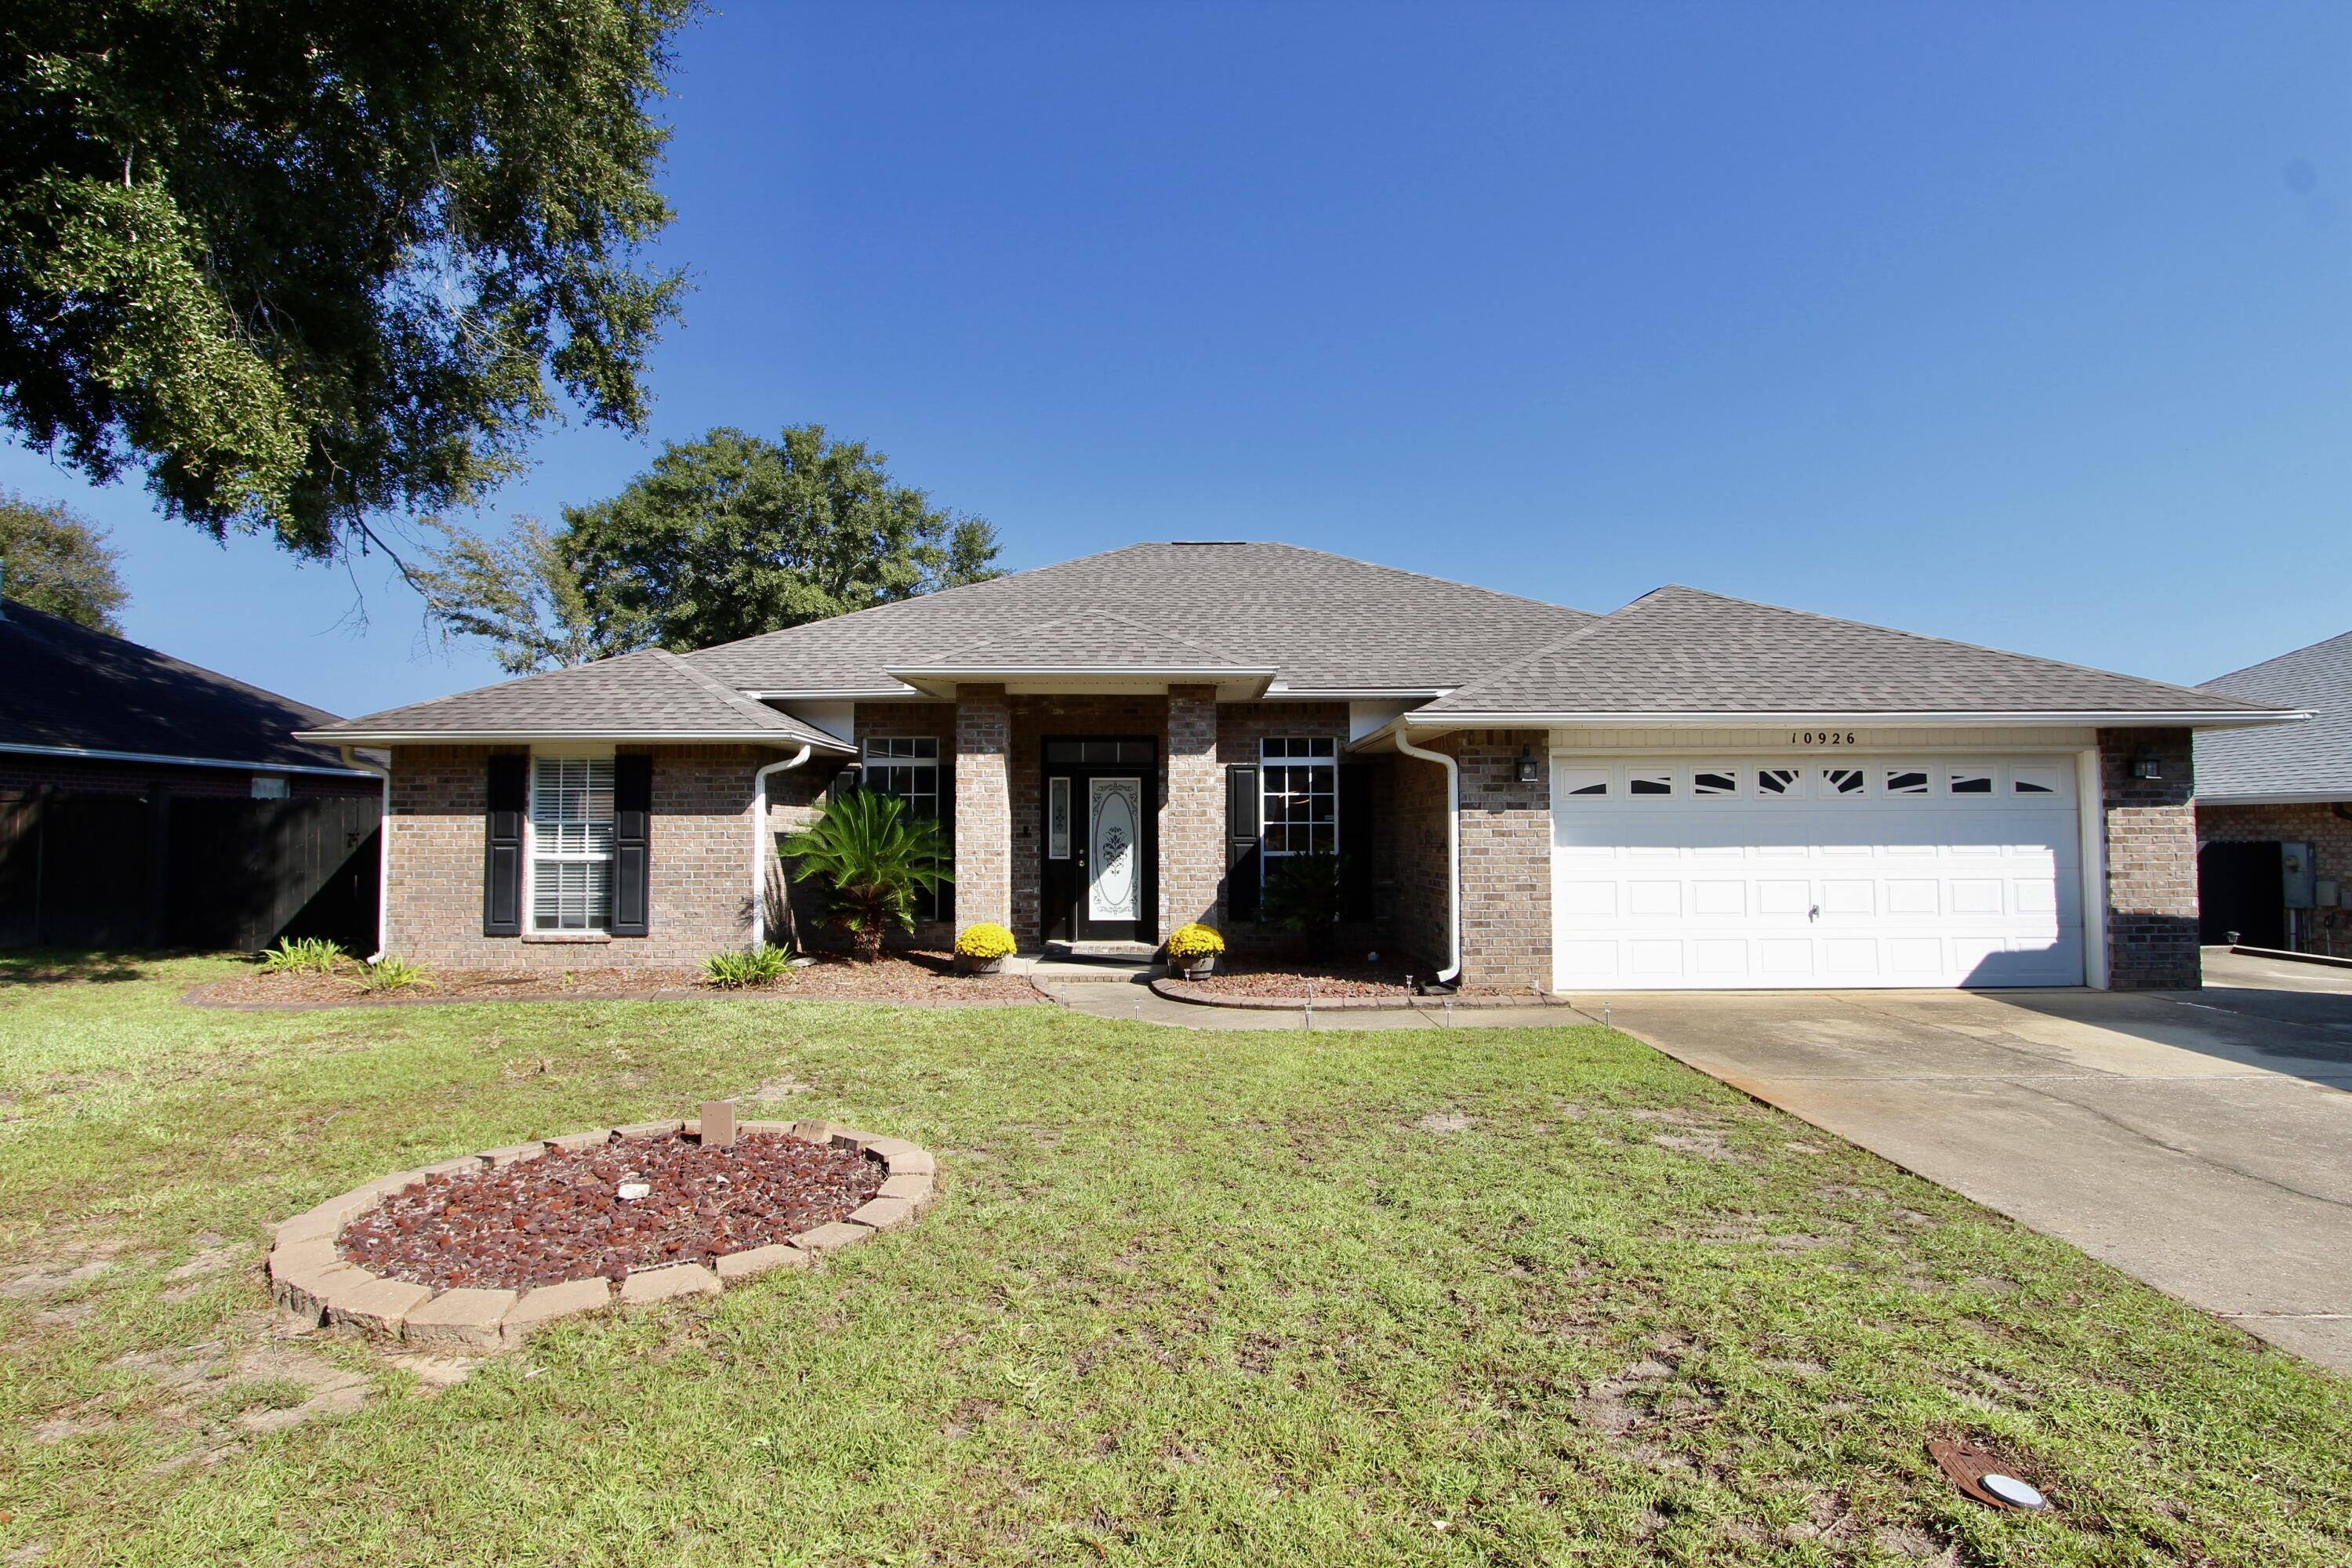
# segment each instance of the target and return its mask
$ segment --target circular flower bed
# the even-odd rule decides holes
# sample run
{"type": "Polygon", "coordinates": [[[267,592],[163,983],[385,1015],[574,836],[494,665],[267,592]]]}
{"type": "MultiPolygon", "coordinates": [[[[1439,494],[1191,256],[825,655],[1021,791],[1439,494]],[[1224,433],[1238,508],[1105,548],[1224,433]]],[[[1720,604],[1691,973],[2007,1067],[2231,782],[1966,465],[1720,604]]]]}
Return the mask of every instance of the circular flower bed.
{"type": "Polygon", "coordinates": [[[347,1226],[339,1241],[345,1259],[377,1275],[430,1286],[526,1288],[599,1276],[619,1283],[633,1271],[681,1263],[713,1264],[721,1256],[769,1245],[849,1216],[875,1194],[886,1179],[878,1165],[851,1150],[819,1145],[782,1133],[746,1131],[731,1145],[709,1148],[683,1133],[625,1140],[478,1170],[435,1175],[391,1197],[347,1226]]]}
{"type": "Polygon", "coordinates": [[[701,1121],[639,1124],[485,1152],[361,1186],[281,1224],[268,1260],[273,1296],[281,1309],[309,1327],[335,1326],[422,1346],[489,1352],[513,1345],[545,1322],[575,1313],[718,1290],[777,1268],[808,1267],[822,1256],[919,1217],[933,1200],[936,1163],[914,1144],[815,1121],[735,1123],[730,1104],[712,1102],[701,1121]]]}

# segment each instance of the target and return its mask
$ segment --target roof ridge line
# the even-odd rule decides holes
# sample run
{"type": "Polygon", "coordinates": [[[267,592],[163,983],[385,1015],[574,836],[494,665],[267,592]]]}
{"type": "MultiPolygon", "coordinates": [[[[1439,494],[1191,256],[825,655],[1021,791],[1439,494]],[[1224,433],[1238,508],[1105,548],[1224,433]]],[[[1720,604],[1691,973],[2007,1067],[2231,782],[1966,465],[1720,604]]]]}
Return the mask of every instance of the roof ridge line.
{"type": "Polygon", "coordinates": [[[746,696],[740,690],[695,668],[682,657],[666,648],[656,647],[650,650],[667,667],[677,670],[708,691],[719,697],[735,710],[755,720],[762,728],[781,729],[785,727],[776,710],[746,696]]]}

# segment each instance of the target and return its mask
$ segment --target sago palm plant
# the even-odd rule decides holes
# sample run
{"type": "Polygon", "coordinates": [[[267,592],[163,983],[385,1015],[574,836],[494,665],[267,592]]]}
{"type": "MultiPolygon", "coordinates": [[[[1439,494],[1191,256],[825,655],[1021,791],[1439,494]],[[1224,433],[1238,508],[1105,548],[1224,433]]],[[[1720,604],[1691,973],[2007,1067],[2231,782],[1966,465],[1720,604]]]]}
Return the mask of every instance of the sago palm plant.
{"type": "Polygon", "coordinates": [[[953,879],[947,853],[936,821],[908,816],[900,799],[861,789],[845,791],[815,822],[787,838],[780,848],[796,881],[821,878],[832,889],[832,921],[850,932],[853,958],[868,963],[879,957],[885,929],[891,924],[911,931],[915,898],[953,879]]]}

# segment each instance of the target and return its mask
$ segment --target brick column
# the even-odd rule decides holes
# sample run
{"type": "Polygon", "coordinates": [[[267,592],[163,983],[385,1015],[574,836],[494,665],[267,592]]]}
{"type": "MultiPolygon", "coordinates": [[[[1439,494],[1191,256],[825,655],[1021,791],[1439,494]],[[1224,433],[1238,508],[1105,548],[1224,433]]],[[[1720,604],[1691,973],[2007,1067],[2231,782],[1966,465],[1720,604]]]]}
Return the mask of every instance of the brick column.
{"type": "Polygon", "coordinates": [[[2201,986],[2191,732],[2185,730],[2102,730],[2098,734],[2106,867],[2105,910],[2111,982],[2116,989],[2195,988],[2201,986]],[[2158,760],[2161,778],[2147,781],[2133,777],[2133,759],[2152,751],[2158,760]]]}
{"type": "Polygon", "coordinates": [[[1179,926],[1194,921],[1218,924],[1225,829],[1222,778],[1218,763],[1215,688],[1205,685],[1176,685],[1170,687],[1166,734],[1166,804],[1160,814],[1159,837],[1160,933],[1163,940],[1179,926]]]}
{"type": "Polygon", "coordinates": [[[1001,683],[961,686],[958,693],[955,735],[955,913],[959,927],[984,921],[1012,925],[1010,777],[1011,703],[1001,683]]]}
{"type": "Polygon", "coordinates": [[[1551,827],[1549,790],[1549,735],[1537,731],[1481,731],[1439,742],[1458,758],[1461,793],[1461,910],[1464,986],[1487,990],[1550,990],[1552,984],[1551,881],[1551,827]],[[1524,746],[1538,759],[1538,781],[1524,784],[1517,780],[1517,757],[1524,746]]]}

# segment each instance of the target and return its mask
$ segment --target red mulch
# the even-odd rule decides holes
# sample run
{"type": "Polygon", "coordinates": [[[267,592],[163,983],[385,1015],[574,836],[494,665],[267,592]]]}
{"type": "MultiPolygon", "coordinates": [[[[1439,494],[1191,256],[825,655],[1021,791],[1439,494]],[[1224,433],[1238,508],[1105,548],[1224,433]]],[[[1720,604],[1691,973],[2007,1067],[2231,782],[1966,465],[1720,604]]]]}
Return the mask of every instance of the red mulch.
{"type": "Polygon", "coordinates": [[[343,1257],[372,1272],[432,1287],[528,1288],[598,1276],[618,1280],[634,1269],[691,1262],[776,1243],[854,1212],[886,1179],[882,1166],[862,1155],[779,1134],[741,1132],[732,1147],[706,1149],[685,1134],[619,1140],[585,1151],[548,1153],[485,1171],[429,1177],[346,1226],[339,1241],[343,1257]],[[651,1194],[630,1202],[617,1197],[621,1183],[649,1184],[651,1194]]]}
{"type": "Polygon", "coordinates": [[[1297,998],[1310,994],[1318,997],[1375,997],[1402,999],[1411,994],[1405,984],[1409,975],[1425,984],[1439,966],[1407,955],[1390,956],[1384,953],[1381,963],[1369,963],[1360,957],[1322,962],[1221,956],[1215,973],[1203,981],[1186,983],[1207,994],[1240,996],[1297,998]]]}
{"type": "Polygon", "coordinates": [[[821,953],[806,967],[787,970],[772,984],[733,991],[712,986],[699,968],[582,968],[549,971],[456,970],[428,968],[421,984],[386,994],[364,989],[356,963],[332,974],[267,973],[257,968],[195,989],[186,999],[205,1005],[249,1006],[389,1005],[487,1000],[700,999],[735,995],[916,1005],[1028,1005],[1042,1000],[1023,975],[966,975],[956,972],[952,952],[892,950],[872,963],[859,964],[840,953],[821,953]]]}

